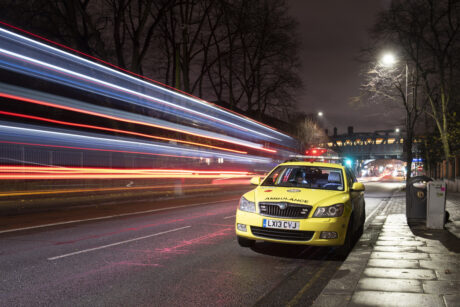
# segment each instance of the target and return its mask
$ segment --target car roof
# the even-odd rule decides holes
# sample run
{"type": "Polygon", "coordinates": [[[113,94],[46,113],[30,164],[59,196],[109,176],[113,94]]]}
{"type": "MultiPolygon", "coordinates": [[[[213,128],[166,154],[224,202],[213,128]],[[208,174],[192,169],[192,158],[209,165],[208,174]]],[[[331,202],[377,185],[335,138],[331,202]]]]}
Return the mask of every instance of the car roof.
{"type": "Polygon", "coordinates": [[[285,162],[278,165],[283,166],[287,165],[300,166],[311,166],[324,167],[335,168],[344,170],[345,167],[343,165],[335,163],[316,162],[298,161],[293,161],[291,162],[285,162]]]}

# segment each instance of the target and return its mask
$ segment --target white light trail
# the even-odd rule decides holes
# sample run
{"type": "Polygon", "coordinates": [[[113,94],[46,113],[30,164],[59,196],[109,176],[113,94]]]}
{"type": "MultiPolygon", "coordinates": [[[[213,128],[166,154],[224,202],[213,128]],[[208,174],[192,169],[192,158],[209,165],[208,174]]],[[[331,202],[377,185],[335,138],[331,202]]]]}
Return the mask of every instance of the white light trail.
{"type": "MultiPolygon", "coordinates": [[[[81,61],[89,65],[93,65],[101,69],[117,75],[123,78],[138,82],[146,86],[155,88],[156,90],[160,90],[180,97],[187,100],[207,107],[224,114],[243,121],[285,138],[291,139],[293,138],[276,130],[256,122],[248,118],[229,112],[202,100],[191,97],[171,90],[135,77],[105,66],[83,58],[64,51],[45,44],[28,38],[2,28],[0,28],[0,32],[2,32],[17,38],[39,46],[43,48],[48,49],[65,56],[70,57],[78,61],[81,61]]],[[[258,134],[273,138],[272,136],[268,136],[262,133],[257,133],[258,134]]],[[[202,116],[206,116],[202,113],[198,113],[202,116]]],[[[248,129],[252,132],[256,133],[252,129],[248,129]]],[[[172,104],[176,107],[180,107],[178,105],[172,104]]]]}

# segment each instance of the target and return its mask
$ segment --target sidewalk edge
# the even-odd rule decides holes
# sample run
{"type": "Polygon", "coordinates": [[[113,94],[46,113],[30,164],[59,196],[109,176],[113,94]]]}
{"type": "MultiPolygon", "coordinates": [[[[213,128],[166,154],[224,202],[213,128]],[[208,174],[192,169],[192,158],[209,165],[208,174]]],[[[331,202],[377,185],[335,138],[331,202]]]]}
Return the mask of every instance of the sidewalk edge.
{"type": "Polygon", "coordinates": [[[371,215],[366,222],[367,226],[364,233],[351,251],[346,259],[314,302],[312,306],[317,307],[336,307],[349,305],[350,301],[362,274],[367,265],[375,243],[377,239],[385,221],[387,208],[394,194],[392,196],[382,201],[377,208],[371,215]]]}

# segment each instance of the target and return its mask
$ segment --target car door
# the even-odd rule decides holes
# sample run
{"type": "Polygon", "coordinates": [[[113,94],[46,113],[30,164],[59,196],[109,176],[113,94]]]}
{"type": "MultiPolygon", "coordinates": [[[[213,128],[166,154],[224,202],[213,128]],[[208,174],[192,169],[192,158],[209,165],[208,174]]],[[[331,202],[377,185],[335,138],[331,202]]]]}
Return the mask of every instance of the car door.
{"type": "Polygon", "coordinates": [[[358,228],[359,228],[365,218],[364,215],[364,193],[361,191],[353,191],[351,188],[352,187],[354,182],[357,182],[356,176],[354,176],[353,172],[348,169],[346,169],[347,181],[349,188],[350,186],[350,197],[352,205],[353,215],[354,221],[353,219],[354,225],[354,231],[358,228]]]}

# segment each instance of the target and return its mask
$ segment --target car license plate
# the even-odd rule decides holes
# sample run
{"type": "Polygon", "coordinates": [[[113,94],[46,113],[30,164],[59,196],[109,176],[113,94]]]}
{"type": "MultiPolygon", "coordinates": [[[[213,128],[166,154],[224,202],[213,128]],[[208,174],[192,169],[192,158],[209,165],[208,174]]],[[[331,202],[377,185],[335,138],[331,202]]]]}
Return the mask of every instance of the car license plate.
{"type": "Polygon", "coordinates": [[[263,219],[263,227],[266,228],[270,228],[285,229],[298,230],[301,223],[293,221],[273,220],[267,219],[263,219]]]}

